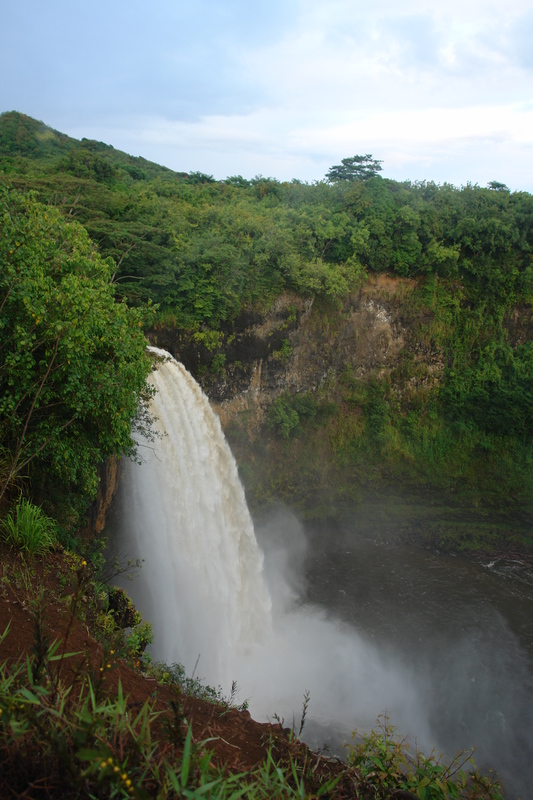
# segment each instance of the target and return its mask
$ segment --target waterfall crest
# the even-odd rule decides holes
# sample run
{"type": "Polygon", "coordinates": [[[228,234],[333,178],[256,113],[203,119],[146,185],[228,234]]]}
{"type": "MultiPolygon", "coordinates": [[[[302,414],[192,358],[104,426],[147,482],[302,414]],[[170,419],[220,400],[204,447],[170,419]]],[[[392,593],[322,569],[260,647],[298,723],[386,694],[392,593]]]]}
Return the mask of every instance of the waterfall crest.
{"type": "Polygon", "coordinates": [[[143,595],[135,598],[146,619],[152,620],[155,636],[153,655],[167,663],[180,662],[191,672],[199,655],[199,674],[215,684],[231,680],[230,667],[248,649],[266,638],[271,626],[271,602],[263,575],[263,556],[258,546],[235,461],[208,400],[187,370],[165,351],[150,347],[151,352],[164,358],[150,378],[157,391],[150,408],[157,437],[153,443],[140,439],[138,448],[143,464],[128,462],[123,479],[129,489],[121,511],[129,554],[134,550],[146,560],[142,570],[143,595]]]}

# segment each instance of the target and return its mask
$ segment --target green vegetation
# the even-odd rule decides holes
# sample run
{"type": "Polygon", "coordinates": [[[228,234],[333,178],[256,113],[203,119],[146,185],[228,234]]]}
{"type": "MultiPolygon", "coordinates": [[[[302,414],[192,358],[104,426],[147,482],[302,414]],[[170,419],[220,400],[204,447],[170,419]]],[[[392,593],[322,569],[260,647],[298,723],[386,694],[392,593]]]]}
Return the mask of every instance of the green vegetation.
{"type": "Polygon", "coordinates": [[[61,520],[76,524],[97,489],[97,465],[109,455],[134,452],[130,421],[136,417],[140,399],[150,393],[145,380],[150,369],[142,328],[151,320],[150,310],[128,308],[125,302],[116,303],[111,280],[115,265],[98,254],[84,229],[76,222],[66,222],[58,210],[45,208],[32,198],[0,186],[0,216],[2,220],[0,290],[0,416],[1,474],[0,497],[22,478],[30,480],[35,495],[58,512],[57,496],[61,495],[61,520]]]}
{"type": "Polygon", "coordinates": [[[291,397],[288,392],[284,392],[272,404],[269,410],[268,427],[286,439],[299,435],[303,432],[305,424],[305,428],[312,424],[315,428],[330,418],[335,413],[336,407],[333,403],[320,403],[315,400],[310,393],[297,394],[291,397]]]}
{"type": "Polygon", "coordinates": [[[42,555],[52,548],[57,542],[57,527],[54,521],[45,515],[39,507],[34,505],[21,495],[13,511],[9,512],[2,524],[2,533],[5,540],[10,546],[33,555],[42,555]]]}
{"type": "MultiPolygon", "coordinates": [[[[368,154],[346,158],[315,185],[233,175],[222,182],[202,173],[176,173],[96,141],[72,139],[14,111],[0,116],[0,179],[4,212],[0,298],[8,325],[0,330],[0,346],[12,351],[0,367],[2,385],[0,475],[3,487],[28,478],[39,503],[52,513],[50,481],[62,481],[62,518],[74,520],[95,488],[94,463],[112,452],[130,452],[129,421],[143,391],[142,331],[154,321],[145,304],[158,307],[156,324],[172,328],[199,353],[189,361],[210,388],[244,373],[249,355],[234,351],[233,339],[248,314],[266,313],[282,292],[291,291],[312,300],[317,335],[343,322],[352,298],[372,275],[386,272],[409,279],[394,311],[409,334],[397,365],[390,372],[367,371],[362,378],[341,370],[299,409],[299,395],[280,394],[268,413],[264,432],[271,448],[256,480],[257,502],[278,490],[281,482],[266,473],[285,472],[284,497],[298,503],[332,480],[337,502],[358,503],[366,490],[382,493],[399,484],[444,497],[448,505],[493,510],[522,527],[531,521],[533,414],[533,197],[492,180],[488,188],[391,181],[382,177],[382,163],[368,154]],[[417,352],[436,354],[440,365],[434,378],[417,352]],[[315,414],[311,405],[336,409],[330,414],[315,414]],[[60,385],[62,398],[57,407],[54,392],[60,385]],[[33,190],[33,200],[15,192],[33,190]]],[[[269,343],[267,356],[282,370],[289,368],[293,357],[292,331],[298,324],[296,313],[269,343]]]]}
{"type": "MultiPolygon", "coordinates": [[[[184,718],[180,703],[181,687],[177,682],[173,712],[161,726],[161,714],[149,700],[139,709],[133,710],[119,682],[117,696],[110,698],[105,693],[105,675],[113,667],[108,661],[115,652],[106,645],[100,668],[87,659],[82,669],[76,665],[69,679],[62,677],[64,666],[75,660],[79,653],[67,653],[59,641],[49,642],[43,623],[43,597],[31,606],[35,629],[35,646],[25,662],[0,665],[0,752],[3,766],[0,784],[18,795],[30,787],[46,785],[47,797],[76,798],[179,798],[238,798],[305,797],[304,783],[295,765],[288,770],[276,765],[270,752],[264,765],[253,773],[232,774],[213,765],[209,742],[193,742],[191,727],[184,718]]],[[[78,588],[88,589],[86,563],[77,570],[78,588]]],[[[324,781],[318,795],[324,795],[337,781],[324,781]]],[[[70,612],[73,616],[81,593],[75,590],[70,612]]],[[[8,632],[8,628],[0,637],[0,647],[8,632]]],[[[215,694],[213,702],[221,702],[215,694]]]]}
{"type": "Polygon", "coordinates": [[[283,287],[330,298],[343,297],[366,272],[392,270],[403,276],[436,276],[461,283],[461,287],[448,285],[460,307],[499,318],[510,303],[532,300],[533,282],[531,213],[533,202],[531,195],[468,185],[459,189],[449,185],[398,183],[380,177],[381,163],[367,155],[348,158],[328,172],[328,183],[284,183],[260,176],[248,181],[239,177],[217,182],[205,175],[176,173],[117,151],[101,142],[72,140],[15,111],[0,117],[0,168],[5,179],[19,187],[35,189],[40,200],[58,208],[84,225],[104,256],[114,257],[119,292],[133,300],[150,298],[182,325],[201,324],[213,327],[235,318],[247,303],[268,303],[283,287]]]}
{"type": "Polygon", "coordinates": [[[374,177],[382,170],[381,161],[372,158],[372,155],[367,154],[364,156],[355,156],[348,158],[342,159],[341,165],[334,166],[329,169],[326,177],[328,181],[332,183],[338,181],[352,181],[356,179],[360,179],[365,180],[369,178],[374,177]]]}
{"type": "MultiPolygon", "coordinates": [[[[59,682],[47,685],[32,678],[31,665],[23,665],[11,671],[5,667],[0,670],[0,750],[5,762],[4,777],[9,775],[11,790],[24,789],[29,784],[46,783],[48,797],[75,798],[171,798],[217,798],[221,800],[241,798],[257,799],[310,797],[294,762],[289,769],[280,767],[269,753],[265,764],[252,773],[229,774],[213,767],[208,742],[193,743],[191,725],[183,735],[184,721],[179,716],[167,726],[167,736],[154,739],[153,729],[162,716],[147,703],[133,714],[120,687],[116,699],[102,698],[90,678],[83,679],[76,693],[69,693],[69,687],[59,682]]],[[[314,797],[327,795],[337,781],[331,780],[322,786],[314,797]]]]}
{"type": "Polygon", "coordinates": [[[417,750],[413,752],[405,738],[398,735],[385,716],[378,720],[378,729],[360,737],[355,730],[353,737],[353,744],[348,747],[348,763],[360,773],[362,779],[375,787],[375,797],[382,797],[385,791],[389,797],[401,796],[400,792],[408,792],[421,800],[455,800],[461,798],[490,798],[494,800],[502,800],[503,796],[496,778],[479,775],[472,759],[462,754],[449,763],[445,763],[433,754],[426,756],[417,750]]]}
{"type": "MultiPolygon", "coordinates": [[[[93,577],[93,565],[78,557],[66,557],[67,570],[71,573],[71,590],[65,640],[51,642],[46,627],[46,605],[43,592],[28,604],[34,627],[34,646],[24,661],[0,663],[0,756],[3,764],[0,786],[18,796],[43,785],[49,798],[85,798],[93,800],[108,798],[208,798],[263,800],[278,798],[358,797],[362,800],[384,800],[399,790],[409,790],[422,800],[457,798],[464,800],[502,800],[497,780],[479,774],[470,758],[457,758],[450,765],[411,751],[386,723],[349,747],[348,766],[309,751],[298,740],[304,725],[310,694],[305,694],[299,733],[283,729],[282,719],[277,739],[273,732],[265,744],[265,758],[254,770],[233,772],[217,762],[209,746],[216,738],[196,742],[182,705],[184,692],[213,704],[213,714],[223,715],[233,707],[233,696],[226,701],[217,691],[185,676],[182,666],[151,666],[153,697],[142,704],[129,702],[119,679],[117,691],[110,697],[106,682],[122,653],[115,650],[117,638],[108,631],[100,630],[103,651],[98,662],[92,662],[89,652],[66,652],[66,645],[77,615],[90,624],[83,601],[98,586],[93,577]],[[165,713],[157,705],[157,689],[172,687],[172,699],[165,713]]],[[[9,631],[8,627],[0,637],[0,651],[9,631]]],[[[61,573],[65,564],[55,562],[61,573]]]]}

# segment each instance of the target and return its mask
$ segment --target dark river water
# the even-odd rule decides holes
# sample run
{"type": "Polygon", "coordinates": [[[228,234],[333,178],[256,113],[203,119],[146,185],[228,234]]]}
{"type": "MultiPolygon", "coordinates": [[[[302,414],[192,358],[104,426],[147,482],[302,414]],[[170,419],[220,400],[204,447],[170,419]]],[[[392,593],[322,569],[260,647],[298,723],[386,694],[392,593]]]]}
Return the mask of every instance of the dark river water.
{"type": "Polygon", "coordinates": [[[438,749],[450,755],[461,749],[475,748],[476,765],[496,770],[503,779],[507,797],[533,798],[533,575],[519,562],[477,564],[466,559],[433,553],[413,546],[376,543],[346,528],[314,528],[306,530],[309,547],[305,561],[305,586],[303,600],[326,608],[330,614],[353,627],[377,648],[385,661],[408,667],[415,674],[438,749]]]}

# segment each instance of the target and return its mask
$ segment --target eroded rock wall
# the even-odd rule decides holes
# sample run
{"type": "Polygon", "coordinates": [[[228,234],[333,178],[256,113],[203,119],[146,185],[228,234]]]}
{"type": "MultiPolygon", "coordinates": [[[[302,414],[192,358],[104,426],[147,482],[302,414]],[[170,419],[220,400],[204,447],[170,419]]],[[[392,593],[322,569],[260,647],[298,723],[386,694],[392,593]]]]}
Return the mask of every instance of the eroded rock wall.
{"type": "MultiPolygon", "coordinates": [[[[160,326],[149,333],[150,342],[171,352],[199,381],[218,413],[238,463],[249,502],[254,513],[281,501],[307,519],[344,519],[373,535],[400,536],[444,549],[476,548],[487,542],[507,542],[522,537],[523,520],[530,520],[530,503],[515,503],[512,520],[501,492],[495,490],[492,463],[471,453],[471,472],[463,470],[461,449],[455,454],[453,437],[444,442],[445,459],[438,449],[434,469],[416,434],[433,428],[427,412],[443,377],[448,357],[434,342],[444,340],[441,321],[415,281],[380,273],[338,305],[284,292],[266,312],[249,311],[221,332],[199,331],[193,333],[160,326]],[[312,393],[307,405],[296,402],[296,394],[312,393]],[[285,393],[291,397],[274,406],[274,401],[285,393]],[[306,419],[306,406],[316,415],[306,419]],[[400,424],[388,424],[406,421],[406,436],[400,424]],[[414,425],[411,441],[408,425],[414,425]],[[297,407],[296,421],[290,416],[297,407]]],[[[532,312],[518,308],[503,321],[511,345],[530,341],[533,330],[532,312]]]]}
{"type": "Polygon", "coordinates": [[[245,314],[224,335],[215,353],[196,341],[192,335],[161,327],[150,332],[151,343],[167,349],[191,371],[209,396],[225,428],[240,414],[247,411],[249,429],[259,426],[272,402],[282,393],[314,392],[332,385],[348,367],[356,378],[365,379],[372,375],[380,378],[397,368],[402,358],[409,357],[424,366],[415,381],[423,381],[428,385],[439,379],[444,367],[444,357],[415,336],[412,323],[412,309],[407,310],[415,285],[413,281],[378,274],[359,291],[347,297],[341,306],[314,302],[292,293],[284,293],[265,314],[245,314]],[[217,352],[224,357],[224,368],[214,374],[210,367],[217,352]]]}

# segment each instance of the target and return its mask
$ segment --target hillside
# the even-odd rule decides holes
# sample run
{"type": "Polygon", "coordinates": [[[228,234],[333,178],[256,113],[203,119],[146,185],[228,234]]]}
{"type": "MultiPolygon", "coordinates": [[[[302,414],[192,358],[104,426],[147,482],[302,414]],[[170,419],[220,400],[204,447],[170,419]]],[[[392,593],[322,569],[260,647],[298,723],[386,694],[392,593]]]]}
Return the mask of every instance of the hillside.
{"type": "Polygon", "coordinates": [[[272,178],[234,176],[219,182],[201,173],[175,173],[92,141],[71,139],[17,112],[0,115],[0,182],[16,188],[34,191],[38,199],[85,226],[103,258],[114,258],[111,276],[115,296],[134,306],[157,304],[157,319],[148,336],[180,357],[220,407],[254,507],[280,497],[309,515],[340,515],[354,508],[362,520],[385,516],[408,536],[451,547],[528,546],[532,516],[533,460],[531,446],[533,434],[533,198],[525,192],[512,193],[498,183],[489,188],[389,181],[370,168],[353,177],[332,168],[330,179],[316,184],[281,183],[272,178]]]}
{"type": "MultiPolygon", "coordinates": [[[[361,781],[338,761],[312,753],[277,722],[256,723],[247,711],[228,704],[215,690],[189,680],[187,690],[155,670],[141,654],[123,646],[120,628],[106,630],[94,599],[95,583],[92,563],[58,552],[47,555],[46,561],[27,559],[0,545],[3,569],[0,585],[0,631],[7,631],[0,641],[0,793],[6,797],[113,797],[113,787],[121,784],[120,775],[116,781],[112,769],[98,775],[101,759],[111,757],[133,780],[133,789],[123,796],[144,797],[146,790],[163,791],[164,762],[177,766],[182,760],[187,729],[191,726],[193,746],[190,781],[182,783],[184,791],[192,788],[202,772],[216,781],[217,775],[247,775],[251,786],[259,780],[255,773],[265,762],[269,752],[289,776],[291,759],[303,777],[308,791],[341,776],[335,798],[350,797],[350,786],[361,781]],[[80,726],[83,701],[91,684],[97,702],[84,712],[94,717],[85,730],[80,726]],[[147,742],[141,725],[134,721],[144,708],[149,709],[152,743],[147,742]],[[27,656],[33,667],[27,689],[17,664],[24,667],[27,656]],[[108,716],[116,706],[116,730],[105,731],[106,702],[108,716]],[[122,690],[132,723],[115,699],[122,690]],[[155,761],[147,776],[144,758],[155,761]],[[133,754],[135,739],[142,756],[140,760],[133,754]],[[11,706],[15,694],[20,698],[17,711],[11,706]],[[94,747],[83,755],[79,747],[94,747]],[[62,739],[63,747],[57,745],[55,737],[62,739]],[[15,733],[13,740],[9,736],[9,726],[15,733]],[[7,730],[3,725],[10,716],[7,730]]],[[[271,775],[271,787],[275,792],[276,776],[271,775]]],[[[284,791],[291,791],[289,781],[284,791]]]]}
{"type": "Polygon", "coordinates": [[[374,535],[396,535],[450,550],[522,552],[531,548],[533,468],[533,198],[496,184],[491,187],[398,183],[379,176],[370,163],[355,175],[334,166],[327,180],[315,184],[233,176],[219,182],[202,173],[176,173],[96,141],[74,140],[16,111],[0,115],[0,522],[3,540],[0,585],[0,786],[15,797],[368,797],[501,798],[492,782],[412,752],[386,727],[353,741],[348,767],[310,751],[281,723],[259,726],[231,699],[185,675],[180,665],[154,665],[144,651],[152,633],[123,596],[118,600],[107,583],[99,538],[104,520],[99,510],[86,511],[96,494],[108,502],[120,456],[136,457],[135,430],[149,432],[150,360],[145,351],[146,338],[171,350],[201,382],[221,416],[254,511],[282,501],[309,519],[348,519],[374,535]]]}
{"type": "Polygon", "coordinates": [[[431,783],[435,800],[451,796],[472,800],[503,800],[496,778],[479,774],[465,753],[448,764],[431,757],[421,757],[390,729],[355,737],[348,751],[350,764],[323,752],[312,752],[296,735],[304,730],[308,699],[304,699],[300,720],[287,727],[285,721],[274,717],[267,723],[254,722],[244,704],[236,706],[236,697],[224,698],[220,691],[185,676],[178,665],[153,664],[134,635],[139,627],[120,629],[133,621],[131,603],[121,603],[110,613],[103,600],[112,589],[99,581],[96,552],[86,560],[57,548],[40,559],[0,545],[2,572],[0,583],[0,791],[3,797],[76,799],[81,798],[203,798],[267,800],[274,798],[328,798],[332,800],[385,800],[392,797],[409,800],[420,796],[412,793],[431,783]],[[382,772],[376,773],[374,759],[383,764],[382,772]],[[410,767],[405,776],[405,757],[410,767]]]}

